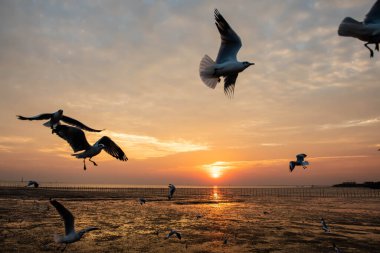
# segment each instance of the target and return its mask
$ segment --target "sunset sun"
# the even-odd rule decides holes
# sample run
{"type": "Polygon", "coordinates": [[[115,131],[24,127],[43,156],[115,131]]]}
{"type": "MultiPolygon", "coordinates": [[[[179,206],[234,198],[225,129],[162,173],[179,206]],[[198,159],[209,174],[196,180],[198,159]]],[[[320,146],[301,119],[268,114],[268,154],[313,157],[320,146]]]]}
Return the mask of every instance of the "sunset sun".
{"type": "Polygon", "coordinates": [[[216,179],[220,178],[226,170],[231,168],[231,166],[228,162],[218,161],[211,164],[203,165],[203,167],[207,172],[211,178],[216,179]]]}
{"type": "Polygon", "coordinates": [[[221,168],[218,166],[212,166],[211,169],[210,174],[211,172],[211,177],[214,178],[219,178],[221,175],[221,168]]]}

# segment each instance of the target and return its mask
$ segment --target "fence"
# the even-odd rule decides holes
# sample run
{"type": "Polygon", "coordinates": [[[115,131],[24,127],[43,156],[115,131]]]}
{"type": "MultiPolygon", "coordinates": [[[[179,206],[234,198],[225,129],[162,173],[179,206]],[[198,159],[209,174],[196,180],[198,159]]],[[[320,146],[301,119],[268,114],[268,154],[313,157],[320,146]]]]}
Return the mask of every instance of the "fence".
{"type": "MultiPolygon", "coordinates": [[[[321,198],[328,197],[359,198],[376,198],[380,197],[380,189],[358,188],[326,187],[289,187],[253,188],[205,187],[203,188],[177,188],[175,195],[177,197],[190,198],[204,198],[217,199],[232,198],[255,197],[317,197],[321,198]]],[[[0,190],[5,189],[17,191],[18,190],[29,192],[33,190],[37,191],[62,192],[72,193],[77,192],[90,192],[97,193],[101,196],[111,195],[116,197],[158,197],[167,196],[168,192],[168,188],[153,188],[147,187],[143,188],[137,187],[100,187],[78,186],[54,186],[34,188],[27,188],[19,186],[11,186],[0,186],[0,190]]]]}

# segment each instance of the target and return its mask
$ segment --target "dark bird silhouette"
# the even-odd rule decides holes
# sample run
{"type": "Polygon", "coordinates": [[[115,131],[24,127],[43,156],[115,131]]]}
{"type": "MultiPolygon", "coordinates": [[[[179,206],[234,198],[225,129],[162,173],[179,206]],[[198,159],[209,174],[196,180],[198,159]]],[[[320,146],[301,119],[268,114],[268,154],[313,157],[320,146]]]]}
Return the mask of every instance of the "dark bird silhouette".
{"type": "Polygon", "coordinates": [[[18,115],[17,114],[18,119],[23,120],[49,120],[43,124],[44,126],[49,127],[52,129],[52,133],[54,133],[57,126],[60,125],[60,121],[62,121],[68,124],[82,129],[87,131],[94,132],[99,132],[103,130],[99,130],[93,129],[74,119],[70,117],[63,115],[63,109],[62,111],[61,109],[56,112],[52,113],[45,113],[41,114],[31,117],[26,117],[18,115]]]}
{"type": "Polygon", "coordinates": [[[370,52],[371,59],[374,55],[373,50],[367,45],[371,44],[375,44],[375,49],[379,52],[380,34],[380,0],[377,0],[370,10],[367,14],[363,22],[360,22],[350,17],[344,18],[340,25],[338,29],[338,35],[348,37],[353,37],[366,42],[364,45],[370,52]]]}
{"type": "Polygon", "coordinates": [[[325,232],[329,232],[330,230],[327,224],[323,218],[321,218],[321,222],[322,228],[324,231],[325,232]]]}
{"type": "Polygon", "coordinates": [[[336,253],[341,253],[340,249],[337,247],[335,243],[333,243],[333,249],[334,249],[336,253]]]}
{"type": "Polygon", "coordinates": [[[294,170],[295,166],[303,166],[304,169],[306,169],[309,164],[309,162],[305,161],[304,162],[304,158],[308,155],[304,154],[300,154],[296,155],[296,157],[297,161],[290,161],[289,166],[290,172],[292,172],[294,170]]]}
{"type": "Polygon", "coordinates": [[[39,186],[39,185],[36,181],[30,180],[27,185],[26,187],[30,187],[33,186],[34,188],[38,188],[39,186]]]}
{"type": "Polygon", "coordinates": [[[246,61],[242,62],[237,61],[237,54],[242,45],[241,39],[231,27],[216,8],[214,12],[216,26],[221,36],[221,43],[216,61],[215,63],[207,54],[201,59],[199,70],[201,79],[207,86],[213,89],[216,87],[217,83],[221,81],[220,77],[224,77],[224,92],[228,97],[232,97],[234,93],[234,88],[238,74],[250,66],[255,64],[246,61]]]}
{"type": "Polygon", "coordinates": [[[146,199],[144,198],[139,198],[139,202],[141,206],[142,205],[146,203],[146,199]]]}
{"type": "Polygon", "coordinates": [[[68,244],[73,243],[80,240],[84,235],[86,233],[93,230],[97,230],[100,228],[94,227],[88,227],[77,232],[75,231],[74,224],[74,217],[71,212],[67,209],[60,203],[54,199],[50,199],[50,203],[54,206],[63,220],[64,221],[65,231],[65,235],[63,236],[55,235],[55,241],[58,243],[65,244],[65,247],[61,250],[63,251],[65,250],[68,244]]]}
{"type": "Polygon", "coordinates": [[[176,191],[176,187],[172,184],[169,184],[168,189],[169,187],[168,198],[170,200],[171,200],[175,191],[176,191]]]}
{"type": "Polygon", "coordinates": [[[58,125],[55,130],[55,133],[60,137],[68,142],[76,154],[71,154],[79,159],[83,159],[84,167],[84,171],[86,169],[85,161],[87,157],[96,167],[97,165],[91,158],[99,154],[103,149],[109,154],[117,159],[124,161],[129,160],[121,148],[107,136],[104,136],[97,141],[94,145],[90,145],[87,140],[83,131],[75,127],[64,125],[58,125]],[[76,153],[76,152],[83,151],[80,153],[76,153]]]}
{"type": "Polygon", "coordinates": [[[172,236],[174,235],[179,239],[181,240],[182,237],[180,233],[175,230],[171,229],[171,230],[166,237],[166,239],[168,239],[172,236]]]}

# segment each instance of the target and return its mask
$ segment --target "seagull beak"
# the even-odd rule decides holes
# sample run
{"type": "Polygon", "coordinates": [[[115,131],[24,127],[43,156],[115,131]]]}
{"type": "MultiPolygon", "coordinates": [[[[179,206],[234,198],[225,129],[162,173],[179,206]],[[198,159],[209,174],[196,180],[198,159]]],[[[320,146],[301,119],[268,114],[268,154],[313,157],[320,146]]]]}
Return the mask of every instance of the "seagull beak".
{"type": "Polygon", "coordinates": [[[249,65],[255,65],[255,63],[249,63],[249,65]]]}

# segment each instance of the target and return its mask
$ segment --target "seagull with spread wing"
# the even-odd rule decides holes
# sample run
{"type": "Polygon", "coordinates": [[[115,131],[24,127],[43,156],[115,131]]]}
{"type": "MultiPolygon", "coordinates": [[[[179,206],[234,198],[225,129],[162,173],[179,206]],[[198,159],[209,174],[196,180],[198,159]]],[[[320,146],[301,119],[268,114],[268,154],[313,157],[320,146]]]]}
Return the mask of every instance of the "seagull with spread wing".
{"type": "Polygon", "coordinates": [[[65,246],[62,250],[63,252],[66,248],[68,244],[73,243],[80,240],[84,235],[86,233],[90,231],[96,230],[100,229],[96,227],[88,227],[77,232],[75,231],[74,224],[74,217],[71,212],[55,199],[50,199],[50,203],[54,206],[63,220],[64,221],[65,231],[65,235],[61,236],[59,235],[55,235],[55,241],[58,243],[65,244],[65,246]]]}
{"type": "Polygon", "coordinates": [[[344,18],[340,25],[338,29],[338,35],[348,37],[353,37],[366,42],[364,45],[370,52],[371,59],[374,55],[373,50],[367,45],[371,44],[375,44],[375,49],[379,52],[380,34],[380,0],[377,0],[370,10],[367,14],[363,22],[360,22],[350,17],[344,18]]]}
{"type": "Polygon", "coordinates": [[[62,111],[61,109],[56,112],[52,113],[45,113],[41,114],[31,117],[26,117],[18,115],[17,114],[18,119],[23,120],[31,120],[29,121],[36,120],[49,120],[43,124],[44,126],[49,127],[52,129],[52,133],[54,133],[57,126],[60,125],[60,121],[62,121],[68,124],[82,129],[87,131],[94,132],[99,132],[103,130],[99,130],[93,129],[74,119],[70,117],[63,115],[63,109],[62,111]]]}
{"type": "Polygon", "coordinates": [[[221,43],[216,61],[215,63],[207,54],[201,59],[199,70],[201,79],[207,86],[213,89],[215,88],[218,82],[220,82],[220,77],[224,77],[224,92],[230,98],[233,94],[236,81],[238,74],[250,66],[255,64],[246,61],[242,62],[237,61],[237,54],[242,45],[240,38],[216,8],[214,12],[215,18],[215,23],[221,37],[221,43]]]}
{"type": "Polygon", "coordinates": [[[38,188],[39,186],[38,182],[34,181],[35,180],[30,180],[27,185],[26,187],[32,187],[33,185],[34,188],[38,188]]]}
{"type": "Polygon", "coordinates": [[[174,235],[179,239],[181,240],[182,236],[181,237],[181,233],[180,233],[175,230],[171,229],[171,230],[167,235],[165,238],[165,239],[169,239],[170,237],[174,235]]]}
{"type": "Polygon", "coordinates": [[[303,166],[304,169],[306,169],[309,164],[309,162],[304,160],[307,155],[305,154],[298,154],[297,156],[296,154],[297,161],[290,161],[289,166],[290,172],[292,172],[294,170],[295,166],[303,166]]]}
{"type": "Polygon", "coordinates": [[[321,222],[322,228],[324,231],[325,232],[330,232],[330,230],[327,224],[323,218],[321,218],[321,222]]]}
{"type": "Polygon", "coordinates": [[[169,190],[168,194],[168,198],[170,201],[173,197],[175,190],[176,192],[176,188],[173,184],[169,184],[168,186],[169,190]]]}
{"type": "Polygon", "coordinates": [[[129,160],[121,148],[107,136],[104,136],[97,141],[93,146],[89,144],[83,131],[75,127],[64,125],[58,125],[55,130],[55,133],[60,137],[68,142],[76,154],[71,154],[79,159],[83,159],[84,166],[84,170],[86,170],[86,166],[85,161],[87,157],[96,167],[97,165],[91,158],[99,154],[103,149],[109,154],[119,160],[124,161],[129,160]],[[80,151],[84,151],[80,153],[76,153],[80,151]]]}

